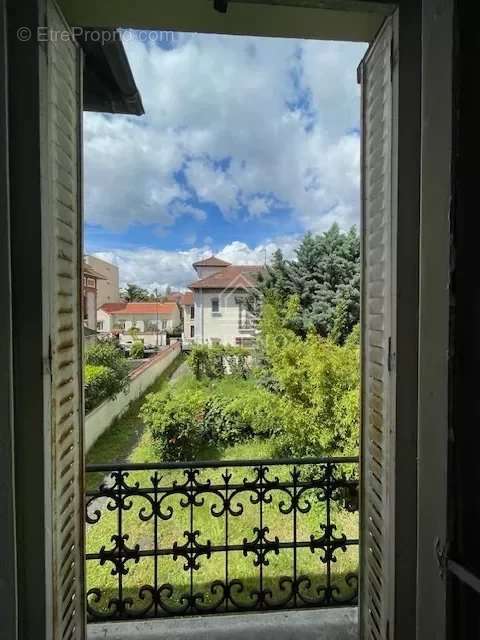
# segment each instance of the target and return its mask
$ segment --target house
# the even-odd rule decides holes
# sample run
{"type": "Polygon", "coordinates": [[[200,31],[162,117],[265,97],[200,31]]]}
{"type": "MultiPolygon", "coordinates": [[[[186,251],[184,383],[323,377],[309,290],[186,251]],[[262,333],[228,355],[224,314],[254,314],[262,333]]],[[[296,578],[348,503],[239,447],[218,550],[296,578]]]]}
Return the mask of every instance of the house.
{"type": "MultiPolygon", "coordinates": [[[[140,622],[121,633],[117,624],[110,635],[104,624],[85,630],[84,471],[82,385],[82,204],[81,107],[127,113],[142,111],[119,50],[98,43],[97,55],[84,55],[72,36],[43,39],[29,36],[46,30],[71,34],[70,28],[83,25],[200,32],[369,42],[369,57],[359,70],[363,105],[362,137],[363,279],[362,300],[362,416],[359,637],[366,640],[468,640],[479,637],[480,558],[478,548],[480,466],[478,462],[480,401],[477,388],[480,342],[473,328],[480,322],[478,263],[478,105],[478,81],[472,69],[479,56],[477,3],[451,0],[398,0],[394,3],[353,0],[263,2],[178,0],[102,3],[92,0],[0,0],[0,81],[4,98],[0,103],[0,360],[3,368],[0,389],[0,502],[2,506],[0,585],[3,637],[21,640],[82,640],[95,637],[141,638],[140,622]],[[94,66],[82,84],[82,64],[94,66]]],[[[286,613],[282,611],[269,628],[244,617],[235,637],[284,637],[286,613]]],[[[125,535],[104,543],[114,570],[124,579],[115,561],[120,548],[132,552],[125,535]]],[[[187,539],[186,560],[192,568],[204,546],[187,539]]],[[[184,637],[199,637],[199,619],[184,617],[184,637]]],[[[254,552],[263,566],[267,544],[261,530],[254,552]]],[[[341,637],[318,622],[309,637],[341,637]]],[[[230,618],[226,615],[222,634],[217,626],[216,637],[232,637],[230,618]]],[[[149,619],[143,636],[162,637],[149,619]]],[[[112,605],[130,608],[129,595],[112,605]]],[[[253,591],[263,605],[270,595],[253,591]]],[[[124,483],[125,472],[119,471],[114,482],[124,483]]],[[[308,605],[295,617],[302,620],[308,605]]]]}
{"type": "Polygon", "coordinates": [[[97,327],[97,310],[99,285],[103,282],[104,278],[99,272],[94,269],[84,260],[83,267],[83,314],[84,326],[93,331],[96,331],[97,327]]]}
{"type": "Polygon", "coordinates": [[[195,339],[195,314],[194,295],[192,291],[182,294],[179,302],[182,312],[182,342],[184,345],[194,343],[195,339]]]}
{"type": "Polygon", "coordinates": [[[179,306],[174,302],[122,302],[118,303],[106,303],[97,311],[97,328],[99,332],[106,334],[119,334],[120,344],[130,344],[135,338],[143,341],[146,347],[158,347],[167,345],[167,336],[179,328],[181,320],[179,306]]]}
{"type": "Polygon", "coordinates": [[[255,320],[249,311],[247,303],[248,294],[255,289],[258,276],[264,267],[256,265],[233,265],[214,256],[194,263],[193,267],[200,278],[189,286],[194,296],[186,296],[186,304],[184,304],[184,338],[199,344],[225,344],[241,346],[252,346],[256,331],[255,320]]]}
{"type": "Polygon", "coordinates": [[[101,277],[97,283],[97,309],[107,303],[117,303],[121,301],[119,286],[119,270],[118,266],[92,255],[85,255],[84,262],[97,272],[101,277]]]}

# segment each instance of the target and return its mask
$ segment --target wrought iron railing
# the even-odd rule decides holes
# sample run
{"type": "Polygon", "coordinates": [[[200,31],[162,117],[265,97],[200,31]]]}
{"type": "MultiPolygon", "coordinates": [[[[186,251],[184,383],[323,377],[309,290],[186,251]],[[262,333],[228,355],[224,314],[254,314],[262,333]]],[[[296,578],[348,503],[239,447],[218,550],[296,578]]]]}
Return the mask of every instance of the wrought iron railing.
{"type": "Polygon", "coordinates": [[[128,619],[204,613],[331,606],[357,603],[358,581],[358,458],[324,458],[319,459],[146,464],[90,465],[86,477],[104,479],[98,489],[87,491],[86,511],[87,533],[87,608],[90,621],[128,619]]]}

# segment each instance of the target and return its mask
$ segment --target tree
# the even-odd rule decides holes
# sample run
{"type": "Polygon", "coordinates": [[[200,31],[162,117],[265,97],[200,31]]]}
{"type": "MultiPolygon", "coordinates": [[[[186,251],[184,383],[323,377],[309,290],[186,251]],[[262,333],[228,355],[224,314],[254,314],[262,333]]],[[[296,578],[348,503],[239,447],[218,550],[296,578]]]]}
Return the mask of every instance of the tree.
{"type": "Polygon", "coordinates": [[[150,299],[150,295],[148,291],[133,283],[128,283],[126,287],[120,291],[121,297],[128,302],[144,301],[148,301],[150,299]]]}
{"type": "Polygon", "coordinates": [[[354,326],[359,321],[360,303],[360,240],[355,226],[347,233],[341,231],[336,223],[328,231],[320,235],[306,234],[296,251],[295,259],[286,261],[280,250],[276,252],[265,276],[261,277],[259,289],[263,302],[274,303],[280,312],[286,309],[288,300],[293,296],[299,297],[298,311],[289,318],[288,325],[296,334],[305,338],[310,329],[324,337],[331,336],[333,331],[338,344],[342,344],[354,326]]]}

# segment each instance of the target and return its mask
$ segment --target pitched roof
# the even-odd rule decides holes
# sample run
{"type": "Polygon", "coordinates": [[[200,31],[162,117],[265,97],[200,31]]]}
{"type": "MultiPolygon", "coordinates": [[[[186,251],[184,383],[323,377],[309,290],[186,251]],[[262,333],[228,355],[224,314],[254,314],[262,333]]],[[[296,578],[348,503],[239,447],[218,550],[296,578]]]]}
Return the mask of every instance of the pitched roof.
{"type": "Polygon", "coordinates": [[[193,303],[193,292],[190,291],[183,294],[180,300],[180,304],[185,305],[192,305],[193,303]]]}
{"type": "Polygon", "coordinates": [[[190,284],[189,288],[193,290],[198,289],[224,289],[247,288],[255,287],[258,274],[264,270],[264,267],[259,265],[243,265],[237,266],[231,265],[220,271],[190,284]]]}
{"type": "Polygon", "coordinates": [[[213,255],[206,259],[203,259],[194,263],[193,262],[193,267],[226,267],[231,266],[231,264],[216,257],[217,256],[213,256],[213,255]]]}
{"type": "Polygon", "coordinates": [[[130,303],[122,302],[120,303],[106,303],[99,308],[109,315],[124,314],[132,315],[139,314],[145,315],[146,314],[156,315],[157,313],[160,315],[168,315],[174,312],[178,305],[174,302],[159,303],[155,302],[134,302],[130,303]]]}

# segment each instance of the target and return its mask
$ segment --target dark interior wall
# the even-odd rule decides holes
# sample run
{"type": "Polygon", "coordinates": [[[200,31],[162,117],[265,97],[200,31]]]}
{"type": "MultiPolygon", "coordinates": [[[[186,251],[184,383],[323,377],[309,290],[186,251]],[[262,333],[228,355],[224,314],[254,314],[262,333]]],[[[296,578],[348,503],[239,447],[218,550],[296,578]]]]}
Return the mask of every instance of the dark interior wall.
{"type": "Polygon", "coordinates": [[[398,64],[398,106],[397,155],[398,189],[396,248],[397,252],[396,287],[396,330],[397,338],[396,361],[396,380],[395,473],[397,480],[395,484],[395,625],[392,635],[397,638],[414,638],[416,622],[414,613],[416,604],[416,568],[417,422],[418,296],[420,189],[421,77],[421,4],[415,0],[400,0],[398,14],[398,43],[394,53],[394,64],[398,64]]]}
{"type": "Polygon", "coordinates": [[[45,447],[46,439],[44,419],[45,413],[43,386],[44,359],[47,352],[43,329],[45,301],[42,283],[42,170],[42,154],[48,153],[41,125],[41,115],[44,111],[45,87],[41,86],[44,52],[33,37],[27,42],[21,42],[17,37],[17,29],[28,26],[34,34],[39,24],[43,24],[44,8],[42,0],[7,0],[8,18],[9,91],[8,114],[9,138],[10,215],[12,284],[13,377],[15,426],[15,475],[19,636],[21,640],[44,640],[51,607],[46,600],[47,571],[45,516],[45,447]]]}
{"type": "Polygon", "coordinates": [[[0,546],[2,557],[0,564],[0,597],[1,609],[0,640],[16,640],[16,595],[15,508],[13,477],[14,470],[13,457],[13,410],[11,308],[11,291],[9,203],[7,101],[7,21],[5,0],[0,0],[0,301],[0,462],[0,546]]]}
{"type": "MultiPolygon", "coordinates": [[[[451,322],[451,365],[450,476],[449,480],[450,500],[450,547],[449,556],[480,578],[480,557],[479,542],[480,520],[480,280],[479,253],[480,223],[479,191],[480,151],[478,81],[478,64],[480,60],[480,34],[475,3],[457,0],[456,7],[454,96],[455,100],[452,238],[454,247],[451,322]]],[[[480,595],[453,576],[450,579],[451,608],[449,617],[451,638],[457,640],[480,638],[480,595]]]]}

